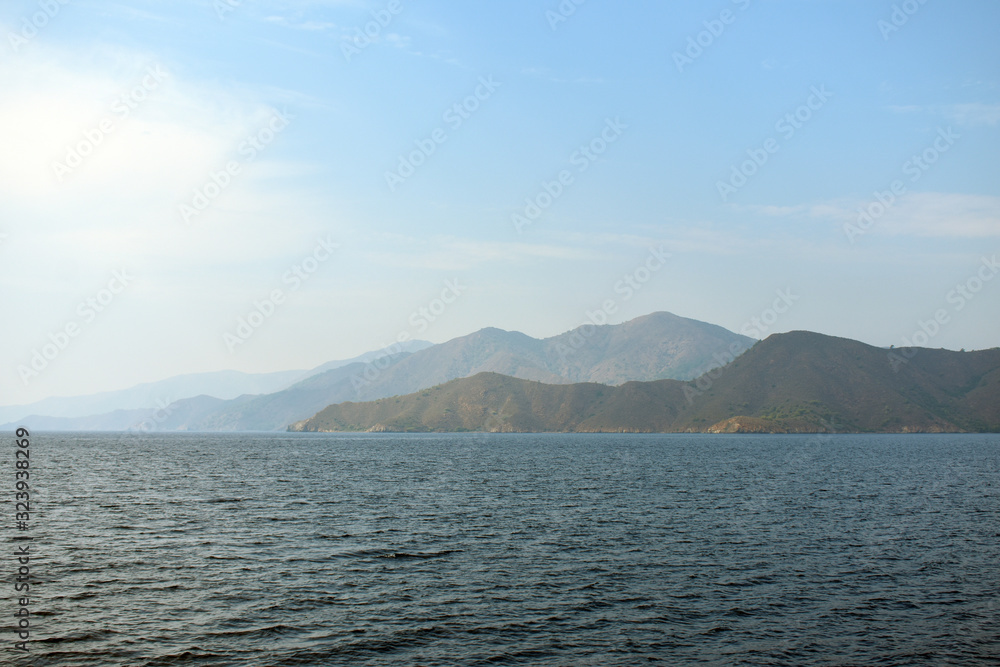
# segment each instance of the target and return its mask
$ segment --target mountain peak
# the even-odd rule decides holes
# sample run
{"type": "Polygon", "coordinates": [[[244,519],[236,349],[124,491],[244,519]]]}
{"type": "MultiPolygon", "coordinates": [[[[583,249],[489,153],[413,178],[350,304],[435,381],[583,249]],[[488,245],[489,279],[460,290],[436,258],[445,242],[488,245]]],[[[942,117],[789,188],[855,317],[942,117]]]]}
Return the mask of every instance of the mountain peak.
{"type": "Polygon", "coordinates": [[[294,425],[291,430],[320,431],[364,430],[376,423],[384,431],[502,431],[783,433],[1000,431],[1000,350],[969,352],[926,350],[911,357],[905,370],[894,372],[887,360],[887,351],[852,340],[799,331],[773,335],[723,370],[704,375],[691,383],[678,381],[630,382],[617,386],[583,383],[550,385],[485,372],[388,401],[330,405],[310,419],[294,425]]]}
{"type": "Polygon", "coordinates": [[[537,339],[520,332],[488,327],[434,346],[416,340],[398,354],[370,353],[342,362],[331,362],[313,370],[310,376],[280,391],[215,403],[202,402],[196,409],[185,404],[169,406],[170,418],[158,423],[158,428],[198,430],[267,430],[284,428],[287,424],[307,418],[325,406],[342,402],[360,402],[419,391],[452,380],[486,372],[549,384],[588,382],[617,385],[627,382],[670,378],[690,379],[725,362],[735,349],[739,353],[756,341],[712,325],[660,311],[620,324],[578,328],[546,339],[537,339]]]}

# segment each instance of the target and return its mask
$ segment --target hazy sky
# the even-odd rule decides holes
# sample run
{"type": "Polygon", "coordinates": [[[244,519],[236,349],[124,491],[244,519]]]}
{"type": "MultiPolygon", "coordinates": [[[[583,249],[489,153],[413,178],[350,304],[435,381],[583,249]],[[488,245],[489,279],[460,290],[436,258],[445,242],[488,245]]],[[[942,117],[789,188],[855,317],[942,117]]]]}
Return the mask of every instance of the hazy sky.
{"type": "Polygon", "coordinates": [[[661,309],[760,336],[805,328],[885,346],[911,340],[932,347],[977,349],[1000,345],[1000,188],[997,160],[1000,155],[1000,3],[989,0],[773,0],[653,1],[227,0],[6,0],[0,7],[0,289],[2,303],[0,405],[121,388],[182,373],[230,369],[252,372],[302,368],[376,349],[407,336],[441,342],[489,325],[545,338],[592,319],[616,323],[661,309]]]}

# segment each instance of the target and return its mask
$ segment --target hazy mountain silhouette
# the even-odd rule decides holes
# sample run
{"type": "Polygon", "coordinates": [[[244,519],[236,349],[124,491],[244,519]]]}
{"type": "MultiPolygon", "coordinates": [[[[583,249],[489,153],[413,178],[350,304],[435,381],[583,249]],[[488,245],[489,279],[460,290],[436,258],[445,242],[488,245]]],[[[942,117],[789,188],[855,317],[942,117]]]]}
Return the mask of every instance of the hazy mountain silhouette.
{"type": "Polygon", "coordinates": [[[969,353],[927,349],[885,350],[854,341],[802,331],[770,336],[730,364],[690,382],[671,380],[626,383],[618,387],[589,383],[551,385],[487,372],[410,394],[371,402],[333,404],[309,419],[291,426],[294,431],[455,431],[758,432],[908,432],[1000,431],[1000,348],[969,353]]]}
{"type": "MultiPolygon", "coordinates": [[[[522,333],[490,328],[409,353],[371,355],[365,363],[348,363],[313,375],[280,391],[258,396],[240,396],[222,403],[207,396],[191,397],[171,405],[159,413],[156,423],[157,430],[282,430],[290,423],[305,419],[331,403],[368,400],[407,393],[485,371],[551,383],[568,383],[584,381],[619,384],[629,381],[669,378],[690,379],[727,361],[757,341],[717,326],[659,311],[618,325],[583,326],[551,338],[536,339],[522,333]]],[[[86,422],[91,426],[100,421],[90,417],[86,422]]]]}

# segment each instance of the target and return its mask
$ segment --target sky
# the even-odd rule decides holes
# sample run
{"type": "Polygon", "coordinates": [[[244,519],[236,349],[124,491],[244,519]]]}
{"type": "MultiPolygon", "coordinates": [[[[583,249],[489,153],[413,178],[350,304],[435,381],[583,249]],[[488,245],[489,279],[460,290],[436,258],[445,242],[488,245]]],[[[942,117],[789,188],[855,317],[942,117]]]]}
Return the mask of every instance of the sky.
{"type": "Polygon", "coordinates": [[[1000,347],[1000,39],[1000,4],[989,0],[710,0],[669,2],[368,0],[6,0],[0,11],[0,406],[119,389],[180,374],[230,369],[252,372],[304,369],[412,339],[441,342],[491,326],[545,338],[587,323],[620,323],[658,310],[704,321],[756,337],[803,329],[884,346],[913,344],[958,350],[1000,347]]]}

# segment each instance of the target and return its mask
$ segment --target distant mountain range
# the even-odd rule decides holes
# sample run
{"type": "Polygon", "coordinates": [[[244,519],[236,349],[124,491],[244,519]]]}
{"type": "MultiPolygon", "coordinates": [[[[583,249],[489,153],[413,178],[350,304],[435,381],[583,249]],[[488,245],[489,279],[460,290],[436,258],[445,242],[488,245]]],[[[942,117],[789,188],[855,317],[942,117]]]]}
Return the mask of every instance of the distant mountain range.
{"type": "Polygon", "coordinates": [[[188,395],[165,406],[146,407],[145,412],[120,412],[132,405],[115,405],[104,414],[71,419],[38,415],[21,418],[20,422],[41,430],[119,430],[135,427],[163,430],[230,431],[253,430],[283,430],[291,423],[306,419],[328,405],[346,401],[364,401],[413,392],[448,381],[487,372],[550,383],[598,382],[609,385],[669,378],[690,379],[730,361],[757,341],[713,325],[660,311],[619,325],[583,326],[551,338],[536,339],[521,333],[489,328],[437,345],[402,349],[395,354],[371,353],[364,358],[315,369],[300,379],[277,390],[222,397],[210,393],[188,395]]]}
{"type": "Polygon", "coordinates": [[[48,398],[31,404],[0,407],[0,422],[21,420],[30,415],[43,415],[56,418],[68,418],[85,417],[118,410],[136,410],[160,408],[175,400],[205,394],[228,399],[248,393],[268,393],[281,390],[306,377],[310,372],[302,370],[292,370],[272,373],[250,374],[234,371],[223,371],[176,376],[160,381],[140,384],[123,390],[105,392],[85,396],[48,398]]]}
{"type": "Polygon", "coordinates": [[[489,372],[447,382],[412,394],[361,403],[341,403],[327,407],[313,417],[290,426],[295,431],[690,432],[1000,432],[1000,349],[966,352],[914,348],[887,350],[850,340],[806,332],[771,335],[727,366],[690,381],[665,380],[609,386],[591,382],[554,385],[489,372]]]}
{"type": "MultiPolygon", "coordinates": [[[[56,397],[25,405],[0,406],[0,422],[10,422],[0,427],[26,424],[40,430],[125,430],[165,411],[174,412],[173,403],[194,397],[212,398],[202,403],[207,404],[214,400],[216,404],[248,395],[268,394],[280,391],[317,374],[352,364],[368,362],[388,355],[385,351],[372,351],[351,359],[331,361],[310,370],[292,370],[269,373],[251,374],[231,370],[175,376],[161,381],[140,384],[127,389],[74,397],[56,397]]],[[[400,346],[400,352],[415,352],[431,346],[431,342],[415,340],[400,346]]]]}
{"type": "Polygon", "coordinates": [[[586,326],[543,340],[490,327],[436,346],[422,341],[302,371],[252,375],[228,372],[182,376],[121,391],[3,409],[22,412],[2,429],[24,424],[36,430],[249,431],[253,430],[360,431],[616,431],[655,432],[935,432],[1000,430],[1000,349],[966,352],[912,348],[888,350],[845,339],[804,332],[777,334],[760,343],[717,326],[664,313],[655,313],[618,325],[586,326]],[[50,407],[52,414],[22,416],[29,407],[50,407]]]}

